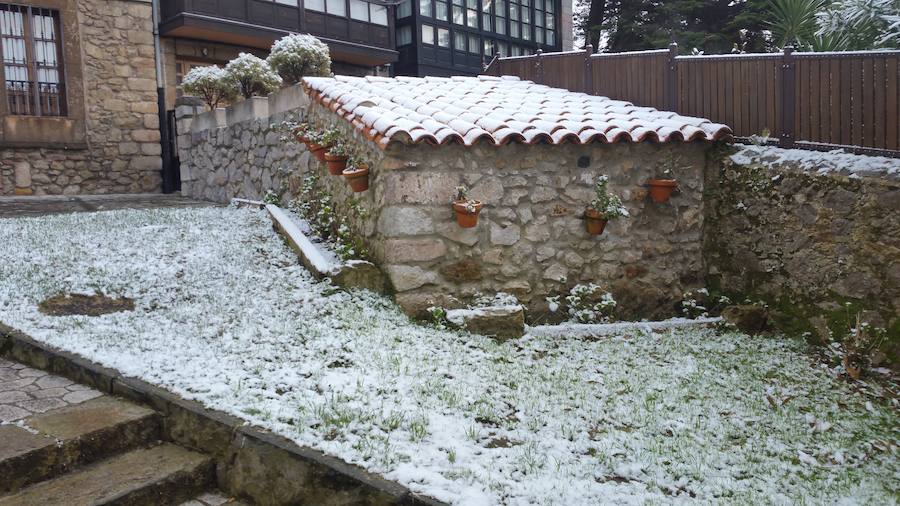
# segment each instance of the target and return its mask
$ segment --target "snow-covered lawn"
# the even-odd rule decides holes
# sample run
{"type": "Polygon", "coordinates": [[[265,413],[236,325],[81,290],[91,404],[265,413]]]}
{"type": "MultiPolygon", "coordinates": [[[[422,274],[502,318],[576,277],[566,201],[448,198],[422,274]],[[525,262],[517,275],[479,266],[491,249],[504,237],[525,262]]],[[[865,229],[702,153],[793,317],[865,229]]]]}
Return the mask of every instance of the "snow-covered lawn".
{"type": "Polygon", "coordinates": [[[861,396],[814,365],[792,341],[694,329],[625,330],[619,335],[595,339],[530,336],[502,344],[481,337],[432,329],[411,323],[385,299],[368,293],[347,293],[311,279],[273,230],[267,216],[258,210],[209,209],[122,211],[0,221],[0,320],[41,340],[166,388],[382,474],[413,489],[456,504],[578,504],[713,501],[748,504],[894,503],[900,476],[897,412],[861,396]],[[38,302],[57,293],[95,293],[135,298],[137,310],[98,317],[49,317],[37,312],[38,302]]]}

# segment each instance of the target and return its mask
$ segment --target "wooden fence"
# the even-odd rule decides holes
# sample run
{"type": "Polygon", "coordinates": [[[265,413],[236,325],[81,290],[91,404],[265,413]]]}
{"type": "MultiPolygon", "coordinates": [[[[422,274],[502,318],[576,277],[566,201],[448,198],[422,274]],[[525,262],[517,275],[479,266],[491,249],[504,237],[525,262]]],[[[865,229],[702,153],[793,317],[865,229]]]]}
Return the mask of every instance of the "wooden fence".
{"type": "Polygon", "coordinates": [[[770,136],[778,138],[780,146],[819,149],[846,148],[853,151],[900,157],[900,51],[882,51],[819,53],[796,53],[788,48],[783,53],[700,56],[679,56],[675,45],[668,49],[625,53],[592,53],[588,51],[538,54],[524,57],[496,58],[485,70],[490,75],[513,75],[551,86],[599,95],[687,115],[702,117],[731,126],[737,137],[747,137],[768,131],[770,136]]]}

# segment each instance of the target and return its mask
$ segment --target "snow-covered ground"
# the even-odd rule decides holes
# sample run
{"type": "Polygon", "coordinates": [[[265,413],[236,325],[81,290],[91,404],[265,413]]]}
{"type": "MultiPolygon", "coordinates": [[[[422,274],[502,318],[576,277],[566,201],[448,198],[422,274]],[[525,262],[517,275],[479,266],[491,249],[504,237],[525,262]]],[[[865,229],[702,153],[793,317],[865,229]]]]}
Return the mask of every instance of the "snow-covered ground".
{"type": "Polygon", "coordinates": [[[796,342],[695,328],[652,330],[637,326],[606,337],[530,336],[500,344],[486,338],[411,324],[388,300],[365,292],[347,293],[311,279],[273,230],[263,210],[207,209],[122,211],[0,221],[0,320],[41,340],[166,388],[382,474],[413,489],[456,504],[634,504],[700,501],[751,504],[895,503],[899,478],[897,413],[854,392],[808,360],[796,342]],[[135,298],[137,310],[98,317],[48,317],[36,310],[41,299],[60,293],[95,293],[135,298]]]}

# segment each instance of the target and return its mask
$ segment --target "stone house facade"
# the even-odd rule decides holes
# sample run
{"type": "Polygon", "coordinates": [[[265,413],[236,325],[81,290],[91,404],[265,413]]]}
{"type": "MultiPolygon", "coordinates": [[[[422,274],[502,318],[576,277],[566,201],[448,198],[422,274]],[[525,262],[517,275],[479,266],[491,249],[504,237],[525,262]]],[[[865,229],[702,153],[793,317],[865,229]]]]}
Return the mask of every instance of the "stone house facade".
{"type": "Polygon", "coordinates": [[[0,195],[156,192],[160,187],[161,152],[158,116],[151,2],[142,0],[18,0],[14,3],[0,3],[0,14],[6,21],[0,43],[5,49],[3,98],[0,102],[0,195]]]}

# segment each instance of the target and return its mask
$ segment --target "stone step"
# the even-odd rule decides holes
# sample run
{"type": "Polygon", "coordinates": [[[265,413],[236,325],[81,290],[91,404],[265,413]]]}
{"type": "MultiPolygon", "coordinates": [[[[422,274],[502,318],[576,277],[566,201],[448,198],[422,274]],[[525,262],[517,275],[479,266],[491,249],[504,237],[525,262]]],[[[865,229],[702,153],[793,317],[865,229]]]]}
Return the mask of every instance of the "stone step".
{"type": "Polygon", "coordinates": [[[20,490],[28,485],[58,476],[79,466],[86,465],[125,451],[154,444],[160,439],[160,417],[152,410],[107,396],[103,396],[85,402],[25,418],[14,425],[4,425],[0,427],[0,494],[6,494],[20,490]]]}
{"type": "Polygon", "coordinates": [[[0,506],[53,506],[126,505],[133,506],[178,504],[196,496],[211,485],[214,474],[213,462],[209,457],[168,443],[163,443],[153,447],[134,450],[85,467],[50,480],[38,483],[13,494],[0,496],[0,506]]]}

